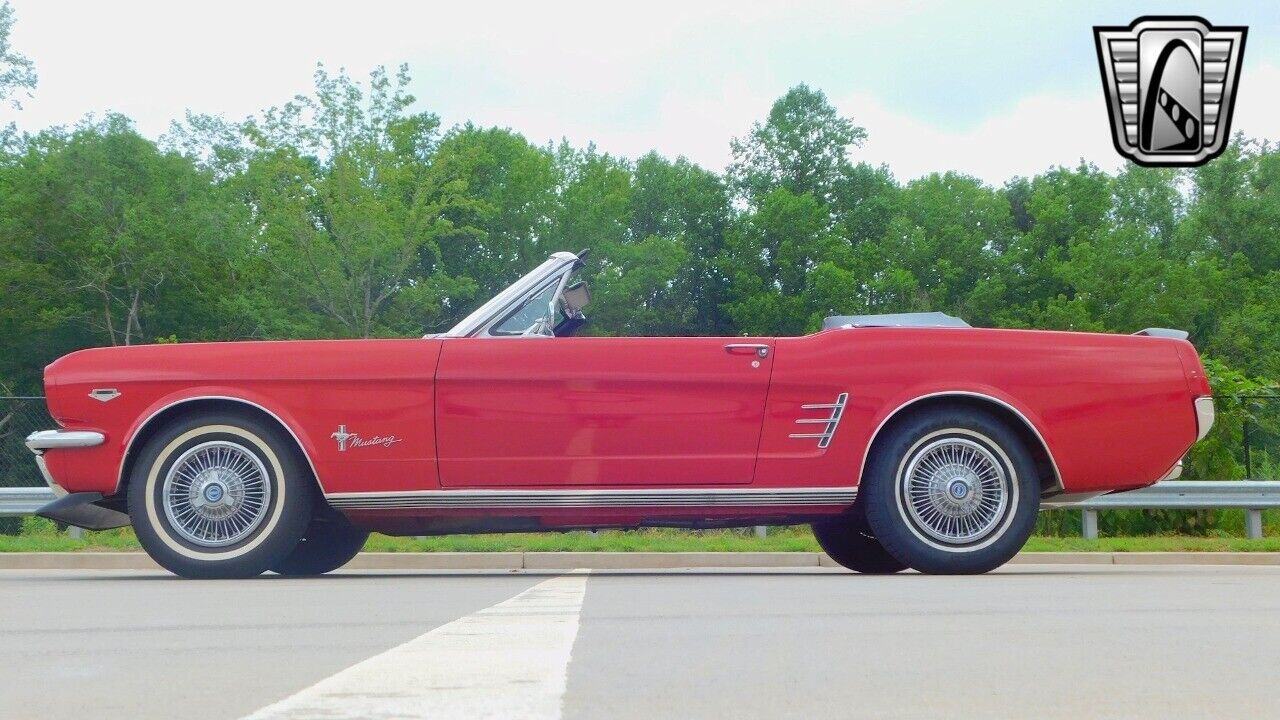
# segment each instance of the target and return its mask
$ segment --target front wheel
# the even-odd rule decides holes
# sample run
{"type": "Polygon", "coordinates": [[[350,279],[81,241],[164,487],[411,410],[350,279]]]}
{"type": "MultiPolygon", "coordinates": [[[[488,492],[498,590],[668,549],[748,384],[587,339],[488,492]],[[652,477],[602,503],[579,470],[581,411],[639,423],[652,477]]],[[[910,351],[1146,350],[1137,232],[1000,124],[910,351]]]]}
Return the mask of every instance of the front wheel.
{"type": "Polygon", "coordinates": [[[1039,505],[1039,485],[1034,460],[1018,435],[1006,424],[989,413],[963,406],[946,406],[911,416],[895,424],[869,460],[860,491],[872,532],[890,554],[919,572],[941,574],[985,573],[1007,562],[1022,548],[1035,526],[1039,505]]]}
{"type": "Polygon", "coordinates": [[[167,425],[151,438],[133,466],[127,491],[129,514],[140,544],[158,564],[180,576],[195,578],[239,578],[259,575],[287,556],[299,542],[311,518],[312,482],[310,472],[291,440],[275,427],[253,418],[229,412],[186,416],[167,425]]]}

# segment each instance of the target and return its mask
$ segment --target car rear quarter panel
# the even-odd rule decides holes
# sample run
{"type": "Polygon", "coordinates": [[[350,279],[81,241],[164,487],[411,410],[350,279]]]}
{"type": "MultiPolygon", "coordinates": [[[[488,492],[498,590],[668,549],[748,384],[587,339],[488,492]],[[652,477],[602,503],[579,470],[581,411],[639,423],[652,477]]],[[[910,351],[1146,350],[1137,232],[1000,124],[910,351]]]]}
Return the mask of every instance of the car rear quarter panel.
{"type": "Polygon", "coordinates": [[[88,350],[65,356],[46,369],[46,391],[53,416],[62,426],[102,431],[107,439],[101,446],[47,452],[50,473],[69,491],[115,493],[128,448],[158,413],[199,399],[222,398],[252,403],[277,418],[295,436],[316,472],[323,492],[417,489],[436,486],[432,381],[440,348],[440,340],[402,340],[258,342],[142,346],[88,350]],[[395,435],[399,441],[387,446],[350,448],[342,453],[331,436],[340,425],[364,437],[395,435]],[[120,396],[104,404],[88,396],[94,388],[117,388],[120,396]]]}
{"type": "Polygon", "coordinates": [[[1191,388],[1178,353],[1192,350],[1185,341],[1151,337],[1036,331],[887,328],[832,330],[804,338],[779,338],[756,475],[757,485],[850,484],[860,480],[866,450],[880,427],[900,408],[934,394],[967,393],[996,399],[1024,416],[1046,443],[1068,493],[1149,485],[1170,470],[1197,438],[1191,388]],[[791,439],[790,433],[805,432],[795,419],[814,416],[800,405],[831,402],[842,391],[850,395],[836,438],[824,452],[811,440],[791,439]]]}

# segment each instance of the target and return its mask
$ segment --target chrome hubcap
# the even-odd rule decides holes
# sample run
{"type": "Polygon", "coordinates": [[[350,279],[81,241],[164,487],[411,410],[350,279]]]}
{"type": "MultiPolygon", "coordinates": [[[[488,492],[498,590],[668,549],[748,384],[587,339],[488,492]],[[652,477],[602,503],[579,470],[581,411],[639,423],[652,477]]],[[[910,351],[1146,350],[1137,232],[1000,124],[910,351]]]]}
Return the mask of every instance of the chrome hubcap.
{"type": "Polygon", "coordinates": [[[266,468],[259,457],[238,444],[224,441],[212,441],[197,445],[187,450],[174,461],[165,479],[162,490],[164,510],[169,523],[179,535],[191,543],[208,547],[221,547],[239,542],[256,530],[266,516],[271,494],[266,468]]]}
{"type": "Polygon", "coordinates": [[[950,544],[967,544],[981,539],[991,533],[1005,515],[1009,501],[1009,494],[1006,471],[991,451],[981,444],[965,438],[950,437],[933,441],[920,450],[907,466],[903,479],[907,509],[914,524],[934,539],[950,544]]]}

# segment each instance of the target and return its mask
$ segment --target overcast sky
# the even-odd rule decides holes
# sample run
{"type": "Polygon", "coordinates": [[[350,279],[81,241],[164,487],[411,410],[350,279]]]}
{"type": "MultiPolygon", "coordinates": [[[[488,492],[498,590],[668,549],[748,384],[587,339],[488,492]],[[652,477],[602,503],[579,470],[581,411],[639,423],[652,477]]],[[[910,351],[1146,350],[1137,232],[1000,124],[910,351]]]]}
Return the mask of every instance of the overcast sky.
{"type": "Polygon", "coordinates": [[[868,129],[869,141],[853,157],[887,165],[904,181],[935,170],[959,169],[994,183],[1086,158],[1108,169],[1121,165],[1111,143],[1092,35],[1092,24],[1124,25],[1143,13],[1201,14],[1214,23],[1250,26],[1234,127],[1252,136],[1280,140],[1280,2],[1047,3],[897,2],[786,3],[707,2],[573,3],[272,2],[266,1],[179,2],[11,0],[17,18],[13,45],[35,61],[41,84],[21,112],[0,108],[0,124],[11,119],[32,130],[112,109],[130,116],[145,135],[156,137],[187,109],[239,119],[308,90],[316,61],[364,77],[373,66],[409,63],[420,108],[440,114],[446,125],[466,121],[513,128],[538,144],[563,137],[632,158],[652,149],[720,170],[728,162],[730,137],[743,135],[787,88],[802,81],[825,91],[840,111],[868,129]]]}

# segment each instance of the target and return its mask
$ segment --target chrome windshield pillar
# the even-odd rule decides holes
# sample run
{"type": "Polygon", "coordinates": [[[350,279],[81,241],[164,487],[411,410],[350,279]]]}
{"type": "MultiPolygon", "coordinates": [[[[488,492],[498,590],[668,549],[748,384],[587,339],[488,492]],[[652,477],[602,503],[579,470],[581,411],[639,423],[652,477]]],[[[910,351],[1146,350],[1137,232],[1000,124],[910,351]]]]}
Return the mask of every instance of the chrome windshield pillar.
{"type": "Polygon", "coordinates": [[[556,252],[547,260],[500,292],[445,333],[442,337],[471,337],[479,334],[501,319],[514,308],[528,300],[531,295],[544,288],[551,279],[559,277],[559,287],[561,291],[579,260],[577,255],[567,252],[556,252]]]}

